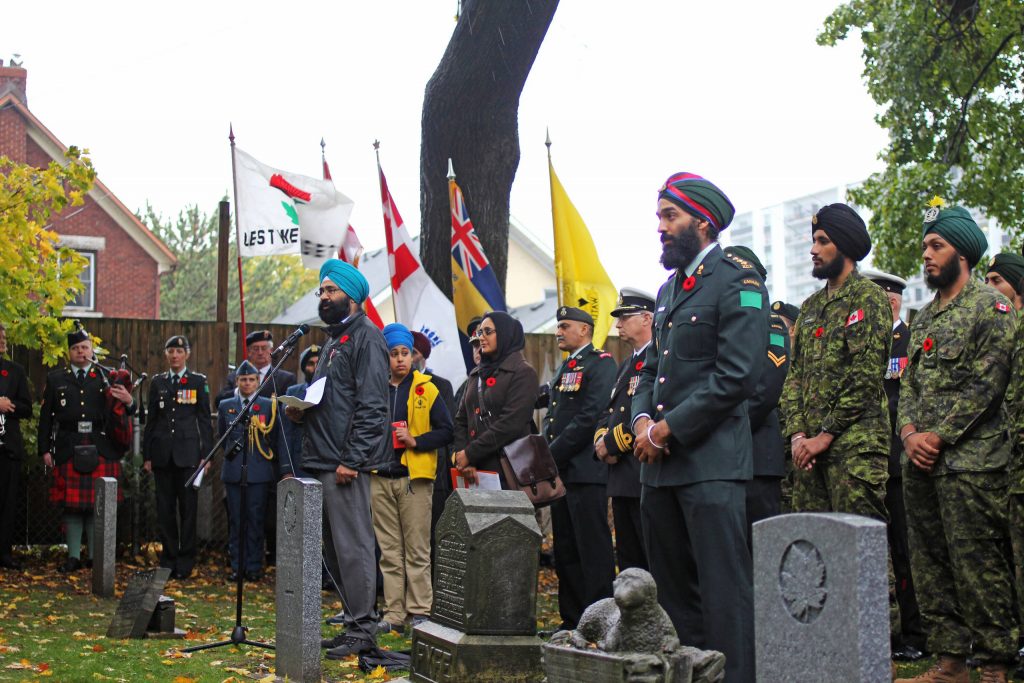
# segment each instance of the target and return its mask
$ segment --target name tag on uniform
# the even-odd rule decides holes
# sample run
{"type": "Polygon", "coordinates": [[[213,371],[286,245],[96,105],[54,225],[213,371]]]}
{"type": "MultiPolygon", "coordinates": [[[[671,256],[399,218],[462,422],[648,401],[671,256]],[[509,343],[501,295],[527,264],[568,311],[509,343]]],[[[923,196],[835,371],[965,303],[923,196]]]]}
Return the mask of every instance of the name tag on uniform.
{"type": "Polygon", "coordinates": [[[77,424],[78,428],[77,431],[81,434],[87,434],[93,431],[91,421],[79,421],[77,424]]]}

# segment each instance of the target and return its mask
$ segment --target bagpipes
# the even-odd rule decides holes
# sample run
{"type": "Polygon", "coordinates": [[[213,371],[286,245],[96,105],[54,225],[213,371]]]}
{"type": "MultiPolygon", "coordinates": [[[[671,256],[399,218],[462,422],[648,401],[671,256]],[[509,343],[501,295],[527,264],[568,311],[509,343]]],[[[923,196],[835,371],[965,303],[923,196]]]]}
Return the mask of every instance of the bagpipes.
{"type": "MultiPolygon", "coordinates": [[[[106,432],[111,443],[123,456],[131,448],[133,439],[133,421],[126,404],[114,397],[112,390],[113,385],[120,385],[131,394],[148,378],[145,372],[137,373],[129,363],[127,353],[120,356],[120,367],[116,369],[100,364],[97,359],[93,357],[93,364],[103,370],[106,383],[104,391],[108,421],[106,432]],[[138,375],[134,382],[132,378],[133,373],[138,375]]],[[[145,421],[144,403],[140,398],[136,403],[141,424],[145,421]]]]}

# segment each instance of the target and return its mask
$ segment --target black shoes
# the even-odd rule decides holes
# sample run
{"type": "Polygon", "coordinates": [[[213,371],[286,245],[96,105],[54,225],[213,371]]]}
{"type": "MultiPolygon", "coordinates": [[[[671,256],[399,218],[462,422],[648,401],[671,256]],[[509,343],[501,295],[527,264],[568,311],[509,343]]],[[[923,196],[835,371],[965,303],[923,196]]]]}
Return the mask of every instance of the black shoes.
{"type": "Polygon", "coordinates": [[[68,557],[64,563],[57,569],[62,573],[68,573],[76,571],[82,568],[82,561],[78,558],[72,557],[68,557]]]}
{"type": "Polygon", "coordinates": [[[346,634],[338,636],[339,644],[327,650],[326,657],[333,660],[342,660],[351,656],[372,651],[376,649],[376,645],[372,641],[346,634]]]}
{"type": "Polygon", "coordinates": [[[917,661],[925,657],[925,653],[913,646],[908,644],[902,644],[893,648],[892,655],[892,659],[896,661],[905,661],[910,662],[917,661]]]}

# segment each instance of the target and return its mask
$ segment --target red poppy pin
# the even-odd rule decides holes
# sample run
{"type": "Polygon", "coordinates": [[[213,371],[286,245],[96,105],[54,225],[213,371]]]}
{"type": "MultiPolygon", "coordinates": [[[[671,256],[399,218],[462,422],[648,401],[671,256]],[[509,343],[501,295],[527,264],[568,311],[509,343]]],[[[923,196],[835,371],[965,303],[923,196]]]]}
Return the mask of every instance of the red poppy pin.
{"type": "Polygon", "coordinates": [[[925,338],[922,344],[922,348],[924,352],[929,352],[933,349],[934,345],[932,338],[928,337],[930,338],[925,338]]]}
{"type": "Polygon", "coordinates": [[[87,375],[91,378],[97,377],[96,376],[95,372],[91,371],[87,375]]]}
{"type": "Polygon", "coordinates": [[[346,343],[349,339],[349,335],[344,335],[339,339],[339,343],[342,344],[346,343]]]}
{"type": "Polygon", "coordinates": [[[487,387],[492,387],[496,385],[496,379],[493,377],[491,377],[487,379],[485,383],[487,387]]]}
{"type": "Polygon", "coordinates": [[[424,388],[421,386],[417,386],[414,392],[418,395],[423,395],[424,393],[424,388]]]}
{"type": "Polygon", "coordinates": [[[571,369],[575,368],[577,364],[577,362],[575,359],[571,359],[568,363],[568,367],[571,369]]]}
{"type": "Polygon", "coordinates": [[[643,361],[638,361],[635,365],[635,370],[640,371],[643,367],[643,361]]]}
{"type": "Polygon", "coordinates": [[[0,370],[0,376],[6,377],[7,375],[8,377],[8,372],[5,368],[4,370],[0,370]]]}
{"type": "Polygon", "coordinates": [[[820,338],[823,334],[824,333],[824,329],[823,327],[819,327],[815,330],[814,335],[816,338],[820,338]]]}
{"type": "Polygon", "coordinates": [[[180,384],[184,385],[187,384],[187,378],[184,376],[183,375],[180,379],[180,384]]]}
{"type": "Polygon", "coordinates": [[[253,412],[258,412],[260,411],[260,407],[258,404],[254,404],[252,408],[253,412]]]}
{"type": "Polygon", "coordinates": [[[480,414],[480,412],[481,412],[479,407],[477,407],[474,409],[474,413],[476,414],[480,414]]]}
{"type": "Polygon", "coordinates": [[[684,291],[690,291],[695,287],[696,281],[695,277],[691,275],[684,280],[682,287],[684,291]]]}

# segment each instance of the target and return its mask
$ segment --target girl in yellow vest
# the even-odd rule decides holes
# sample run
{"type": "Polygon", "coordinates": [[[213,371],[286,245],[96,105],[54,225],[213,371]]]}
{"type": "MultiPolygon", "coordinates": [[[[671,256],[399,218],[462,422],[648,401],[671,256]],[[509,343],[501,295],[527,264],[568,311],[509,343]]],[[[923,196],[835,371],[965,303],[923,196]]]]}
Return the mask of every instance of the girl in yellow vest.
{"type": "Polygon", "coordinates": [[[413,336],[406,326],[394,322],[383,329],[390,356],[390,408],[394,456],[387,466],[374,470],[371,476],[371,503],[374,529],[381,552],[380,569],[383,577],[384,617],[377,632],[404,633],[407,621],[413,626],[428,617],[432,603],[430,548],[430,530],[433,487],[437,466],[437,451],[451,443],[453,436],[453,422],[430,377],[412,369],[413,336]]]}

